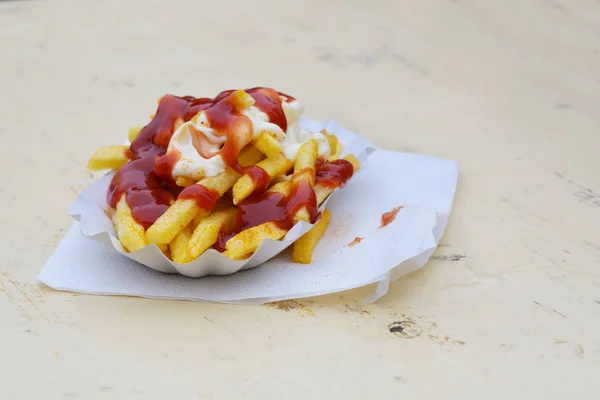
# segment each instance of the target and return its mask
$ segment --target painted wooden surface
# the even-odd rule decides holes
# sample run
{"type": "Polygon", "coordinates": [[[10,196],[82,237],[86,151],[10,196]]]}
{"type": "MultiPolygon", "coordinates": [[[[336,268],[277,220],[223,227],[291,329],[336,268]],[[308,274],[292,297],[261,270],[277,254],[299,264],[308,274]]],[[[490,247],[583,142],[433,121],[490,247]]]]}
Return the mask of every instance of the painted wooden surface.
{"type": "Polygon", "coordinates": [[[388,1],[220,2],[131,0],[83,1],[0,1],[0,227],[0,398],[274,398],[327,398],[598,399],[600,347],[600,2],[588,0],[469,1],[388,1]],[[259,307],[87,296],[53,292],[35,281],[38,272],[72,222],[65,212],[77,195],[93,179],[84,166],[96,147],[120,142],[130,126],[145,122],[162,93],[212,95],[224,88],[270,85],[304,100],[310,118],[337,119],[385,148],[431,154],[460,161],[461,176],[454,210],[441,245],[425,268],[393,284],[388,295],[373,305],[360,304],[366,289],[259,307]]]}

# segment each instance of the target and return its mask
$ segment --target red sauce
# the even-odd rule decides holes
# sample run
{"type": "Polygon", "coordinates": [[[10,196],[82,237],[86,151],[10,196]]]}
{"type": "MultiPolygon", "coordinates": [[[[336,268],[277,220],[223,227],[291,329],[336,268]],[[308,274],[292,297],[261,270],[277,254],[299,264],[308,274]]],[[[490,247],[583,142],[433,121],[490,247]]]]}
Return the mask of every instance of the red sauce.
{"type": "Polygon", "coordinates": [[[307,181],[302,180],[300,181],[291,183],[291,190],[286,209],[286,215],[288,224],[285,228],[290,229],[293,225],[293,216],[304,207],[308,208],[309,220],[312,223],[316,222],[318,215],[318,206],[316,196],[314,190],[307,181]]]}
{"type": "Polygon", "coordinates": [[[238,205],[238,210],[235,221],[230,231],[221,230],[219,237],[213,248],[219,251],[224,251],[227,240],[246,229],[271,221],[281,224],[287,222],[286,211],[287,202],[288,198],[284,194],[275,192],[263,192],[265,193],[253,194],[247,198],[238,205]]]}
{"type": "MultiPolygon", "coordinates": [[[[287,132],[287,120],[281,105],[281,101],[279,97],[280,94],[275,90],[268,88],[262,88],[258,87],[246,90],[255,100],[255,106],[266,114],[268,115],[270,122],[277,125],[285,132],[287,132]]],[[[289,100],[294,100],[288,95],[284,96],[289,100]]]]}
{"type": "Polygon", "coordinates": [[[164,213],[170,204],[175,198],[171,179],[165,179],[158,175],[155,169],[155,159],[164,154],[173,130],[173,124],[188,108],[189,104],[186,100],[167,95],[162,98],[154,119],[143,129],[131,145],[128,152],[131,160],[116,173],[112,180],[107,193],[107,202],[114,209],[122,194],[126,194],[126,201],[131,209],[133,218],[147,229],[158,217],[164,213]]]}
{"type": "Polygon", "coordinates": [[[365,238],[359,237],[355,237],[355,239],[346,246],[351,247],[352,247],[360,243],[365,238]]]}
{"type": "Polygon", "coordinates": [[[211,248],[212,248],[220,252],[224,252],[226,249],[226,243],[230,238],[234,236],[234,234],[227,231],[224,226],[223,226],[218,236],[217,242],[215,242],[211,248]]]}
{"type": "MultiPolygon", "coordinates": [[[[180,157],[175,154],[165,154],[174,130],[174,125],[178,120],[188,122],[203,109],[217,136],[226,136],[226,142],[219,152],[228,166],[240,173],[248,173],[263,191],[267,186],[265,174],[252,167],[246,168],[239,166],[238,159],[241,149],[252,140],[252,124],[249,118],[238,112],[232,90],[221,93],[213,99],[207,98],[195,98],[191,96],[179,97],[167,95],[160,100],[158,108],[152,121],[143,128],[128,150],[128,155],[131,160],[116,173],[111,182],[107,195],[107,201],[113,209],[124,193],[134,219],[147,228],[165,211],[181,190],[174,183],[170,173],[180,157]]],[[[268,115],[272,122],[287,130],[287,124],[278,91],[266,88],[253,88],[246,91],[254,98],[256,107],[268,115]]],[[[182,195],[194,199],[204,206],[210,206],[212,197],[192,187],[185,190],[182,195]]],[[[293,100],[291,96],[280,94],[284,97],[293,100]]]]}
{"type": "Polygon", "coordinates": [[[349,162],[342,159],[332,161],[323,163],[316,173],[316,183],[329,188],[336,188],[343,187],[347,181],[351,178],[354,172],[354,166],[349,162]]]}
{"type": "Polygon", "coordinates": [[[172,181],[172,177],[171,173],[174,166],[178,161],[180,159],[181,155],[179,151],[173,151],[166,154],[160,156],[154,160],[154,168],[156,173],[159,177],[168,181],[172,181]]]}
{"type": "Polygon", "coordinates": [[[263,193],[267,188],[270,182],[270,177],[267,171],[259,166],[253,165],[255,166],[250,166],[245,168],[245,174],[249,176],[252,179],[256,186],[255,193],[263,193]]]}
{"type": "Polygon", "coordinates": [[[220,197],[220,193],[214,190],[205,187],[200,185],[191,185],[186,188],[179,194],[178,198],[183,199],[191,199],[195,200],[198,206],[202,209],[207,211],[211,211],[214,207],[220,197]]]}
{"type": "Polygon", "coordinates": [[[383,213],[381,216],[381,224],[379,228],[382,228],[388,225],[395,220],[396,217],[398,213],[403,207],[404,206],[400,206],[395,208],[388,212],[383,213]]]}
{"type": "Polygon", "coordinates": [[[317,171],[321,169],[325,161],[321,158],[317,158],[316,162],[315,163],[315,171],[317,171]]]}

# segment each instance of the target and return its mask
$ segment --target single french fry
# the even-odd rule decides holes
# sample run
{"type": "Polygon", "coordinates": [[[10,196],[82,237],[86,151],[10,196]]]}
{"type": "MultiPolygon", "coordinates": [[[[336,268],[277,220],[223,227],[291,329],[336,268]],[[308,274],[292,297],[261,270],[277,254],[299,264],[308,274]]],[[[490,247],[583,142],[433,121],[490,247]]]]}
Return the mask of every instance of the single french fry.
{"type": "Polygon", "coordinates": [[[260,151],[268,157],[274,157],[283,152],[280,144],[278,140],[270,133],[265,131],[266,132],[261,133],[257,139],[253,141],[253,145],[260,151]]]}
{"type": "Polygon", "coordinates": [[[241,166],[248,166],[256,164],[264,158],[263,154],[255,147],[252,145],[248,145],[241,152],[238,160],[241,166]]]}
{"type": "MultiPolygon", "coordinates": [[[[257,163],[256,165],[266,171],[270,178],[271,179],[276,176],[283,174],[292,167],[292,162],[286,158],[283,154],[280,153],[274,157],[268,158],[257,163]]],[[[233,186],[233,200],[234,204],[238,204],[255,191],[256,185],[250,176],[244,175],[238,179],[233,186]]]]}
{"type": "MultiPolygon", "coordinates": [[[[318,152],[318,147],[315,140],[311,139],[303,144],[299,149],[294,168],[294,173],[291,179],[292,185],[297,184],[307,184],[314,187],[315,177],[315,169],[318,152]]],[[[293,217],[295,223],[301,220],[308,222],[310,222],[310,215],[306,206],[301,207],[293,217]]]]}
{"type": "Polygon", "coordinates": [[[229,225],[233,220],[237,212],[237,208],[231,207],[225,210],[215,212],[201,220],[195,228],[187,246],[187,251],[194,260],[201,255],[217,241],[219,233],[224,225],[229,225]]]}
{"type": "Polygon", "coordinates": [[[147,243],[143,226],[134,220],[129,206],[126,201],[126,196],[122,195],[116,207],[112,220],[119,239],[121,243],[128,251],[133,252],[147,245],[147,243]]]}
{"type": "Polygon", "coordinates": [[[298,151],[295,163],[294,164],[294,175],[306,169],[310,169],[314,176],[315,165],[318,154],[318,146],[315,140],[311,139],[306,142],[302,145],[298,151]]]}
{"type": "Polygon", "coordinates": [[[189,241],[192,235],[192,227],[188,225],[173,239],[169,245],[169,247],[173,261],[180,264],[186,263],[191,261],[194,259],[189,253],[187,249],[189,241]]]}
{"type": "Polygon", "coordinates": [[[311,262],[312,256],[314,249],[325,232],[330,221],[331,215],[330,210],[324,210],[319,221],[306,233],[295,242],[293,246],[292,261],[297,263],[308,264],[311,262]]]}
{"type": "Polygon", "coordinates": [[[139,135],[142,129],[142,127],[138,127],[140,126],[136,127],[133,127],[129,129],[128,138],[130,143],[134,143],[133,142],[139,135]]]}
{"type": "Polygon", "coordinates": [[[129,159],[127,155],[128,146],[105,146],[98,149],[90,159],[88,163],[87,168],[92,171],[95,171],[108,169],[117,170],[127,163],[129,159]]]}
{"type": "Polygon", "coordinates": [[[226,246],[226,250],[223,254],[233,259],[242,259],[247,255],[255,251],[264,240],[268,238],[275,240],[279,240],[286,234],[287,230],[280,228],[275,222],[267,222],[245,230],[239,233],[227,241],[226,246]]]}
{"type": "Polygon", "coordinates": [[[159,217],[146,231],[146,237],[149,243],[161,244],[162,243],[170,243],[192,220],[201,210],[194,199],[181,199],[175,201],[167,210],[164,214],[159,217]]]}
{"type": "MultiPolygon", "coordinates": [[[[318,183],[314,186],[314,190],[317,198],[317,202],[319,205],[332,193],[333,189],[323,185],[321,185],[317,182],[318,183]]],[[[353,154],[350,154],[344,157],[344,159],[352,164],[354,168],[354,172],[358,171],[360,167],[360,163],[358,160],[353,154]]]]}
{"type": "MultiPolygon", "coordinates": [[[[199,207],[196,201],[192,199],[178,199],[146,230],[146,236],[149,243],[170,243],[196,216],[200,219],[209,215],[212,210],[205,210],[199,207]]],[[[239,174],[230,168],[227,168],[226,171],[218,175],[204,178],[196,184],[216,192],[221,196],[238,180],[239,174]]],[[[239,160],[241,165],[253,164],[259,160],[262,154],[252,146],[242,151],[239,160]]]]}
{"type": "Polygon", "coordinates": [[[324,130],[320,132],[327,138],[330,150],[330,155],[329,160],[331,161],[338,158],[339,157],[335,157],[335,155],[338,145],[339,142],[337,136],[334,135],[329,133],[324,130]]]}
{"type": "Polygon", "coordinates": [[[197,181],[188,177],[180,176],[175,179],[175,182],[177,186],[184,187],[184,188],[192,185],[196,183],[197,181]]]}

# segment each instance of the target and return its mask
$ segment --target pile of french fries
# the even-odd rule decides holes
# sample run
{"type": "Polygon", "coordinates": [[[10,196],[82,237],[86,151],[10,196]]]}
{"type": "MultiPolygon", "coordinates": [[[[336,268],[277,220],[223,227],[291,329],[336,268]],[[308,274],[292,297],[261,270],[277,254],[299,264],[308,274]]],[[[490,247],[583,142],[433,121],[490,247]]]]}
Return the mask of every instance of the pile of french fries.
{"type": "MultiPolygon", "coordinates": [[[[166,256],[177,263],[188,263],[199,257],[216,243],[220,232],[230,228],[238,211],[236,204],[240,204],[257,190],[255,182],[247,175],[242,175],[228,167],[225,171],[215,176],[208,176],[196,181],[185,177],[174,180],[179,187],[198,185],[217,193],[222,197],[230,190],[232,201],[219,201],[213,210],[202,209],[193,198],[177,198],[169,207],[147,230],[134,219],[124,193],[114,209],[108,210],[120,241],[126,250],[132,252],[151,244],[156,244],[166,256]]],[[[293,182],[302,182],[313,187],[318,206],[329,196],[333,188],[316,182],[315,175],[318,162],[318,147],[315,140],[310,139],[301,146],[294,161],[286,158],[277,139],[266,131],[240,152],[239,163],[243,166],[257,165],[267,172],[270,181],[266,191],[289,196],[293,182]]],[[[275,222],[266,222],[237,233],[226,242],[224,255],[236,260],[246,259],[251,256],[265,239],[280,240],[288,232],[275,222]]],[[[314,227],[293,244],[292,261],[299,263],[310,263],[313,251],[328,226],[331,215],[326,209],[314,227]]],[[[88,163],[89,170],[118,170],[128,162],[129,146],[109,146],[98,149],[88,163]]],[[[323,132],[327,137],[331,150],[329,161],[339,159],[342,147],[336,135],[323,132]]],[[[303,206],[293,216],[294,223],[301,221],[311,222],[307,209],[303,206]]],[[[359,169],[359,162],[353,154],[343,158],[351,163],[355,171],[359,169]]],[[[140,128],[131,128],[128,138],[132,143],[140,132],[140,128]]]]}

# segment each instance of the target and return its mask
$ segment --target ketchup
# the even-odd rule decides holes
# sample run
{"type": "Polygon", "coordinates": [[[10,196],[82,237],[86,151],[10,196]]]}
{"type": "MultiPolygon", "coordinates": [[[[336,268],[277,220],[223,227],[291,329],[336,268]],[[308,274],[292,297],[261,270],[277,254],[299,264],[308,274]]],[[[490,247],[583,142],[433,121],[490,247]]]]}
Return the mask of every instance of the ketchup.
{"type": "Polygon", "coordinates": [[[396,217],[399,212],[403,207],[404,206],[398,206],[400,207],[393,208],[391,211],[383,213],[381,216],[381,224],[379,228],[382,228],[388,225],[395,220],[396,217]]]}
{"type": "Polygon", "coordinates": [[[320,184],[329,188],[336,188],[343,187],[352,176],[354,172],[354,167],[350,162],[342,159],[332,161],[323,163],[317,171],[316,176],[316,184],[320,184]]]}

